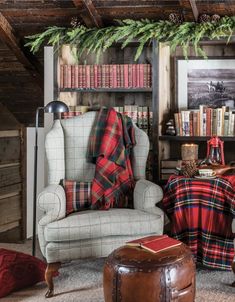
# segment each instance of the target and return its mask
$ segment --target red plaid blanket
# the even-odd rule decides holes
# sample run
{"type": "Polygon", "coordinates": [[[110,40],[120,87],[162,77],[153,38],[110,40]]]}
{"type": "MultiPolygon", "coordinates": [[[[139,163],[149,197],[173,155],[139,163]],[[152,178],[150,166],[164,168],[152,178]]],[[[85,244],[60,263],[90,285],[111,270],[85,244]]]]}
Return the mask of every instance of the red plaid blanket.
{"type": "Polygon", "coordinates": [[[234,255],[234,247],[233,242],[234,236],[231,225],[235,214],[235,197],[234,184],[235,176],[226,177],[209,180],[204,180],[176,177],[172,177],[168,182],[165,188],[165,192],[163,201],[163,205],[172,223],[171,229],[173,237],[186,243],[189,247],[197,260],[206,266],[227,270],[231,270],[231,265],[234,255]]]}
{"type": "Polygon", "coordinates": [[[96,164],[95,175],[92,185],[91,192],[92,202],[93,208],[107,209],[116,205],[120,199],[127,194],[134,187],[134,182],[130,159],[129,157],[131,149],[135,143],[134,129],[131,119],[118,113],[112,108],[108,109],[102,108],[97,115],[97,119],[91,133],[88,148],[88,160],[96,164]]]}

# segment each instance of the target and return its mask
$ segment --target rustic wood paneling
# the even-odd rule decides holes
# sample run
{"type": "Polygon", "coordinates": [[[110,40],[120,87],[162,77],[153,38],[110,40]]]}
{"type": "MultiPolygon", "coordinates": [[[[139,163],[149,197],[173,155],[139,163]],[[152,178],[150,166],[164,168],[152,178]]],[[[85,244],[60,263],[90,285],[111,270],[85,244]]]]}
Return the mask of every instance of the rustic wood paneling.
{"type": "Polygon", "coordinates": [[[0,164],[10,163],[15,162],[19,162],[20,158],[20,137],[15,137],[9,138],[11,137],[3,138],[5,137],[0,137],[0,164]]]}
{"type": "Polygon", "coordinates": [[[1,168],[1,165],[0,168],[0,187],[4,187],[9,185],[16,184],[21,182],[21,178],[20,165],[15,165],[17,166],[10,166],[1,168]]]}
{"type": "Polygon", "coordinates": [[[1,212],[0,219],[0,233],[3,228],[5,232],[6,231],[13,227],[10,225],[15,222],[18,222],[21,218],[21,195],[18,195],[3,199],[0,199],[0,214],[1,212]]]}

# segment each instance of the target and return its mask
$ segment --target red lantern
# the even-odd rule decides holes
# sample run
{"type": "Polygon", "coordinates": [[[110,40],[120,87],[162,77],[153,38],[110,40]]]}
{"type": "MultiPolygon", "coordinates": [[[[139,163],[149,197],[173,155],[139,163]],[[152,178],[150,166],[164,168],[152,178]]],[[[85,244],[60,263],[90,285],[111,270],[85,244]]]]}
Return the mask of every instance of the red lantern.
{"type": "Polygon", "coordinates": [[[207,161],[211,164],[221,165],[225,165],[224,156],[224,143],[219,137],[215,136],[214,136],[208,141],[207,142],[207,161]]]}

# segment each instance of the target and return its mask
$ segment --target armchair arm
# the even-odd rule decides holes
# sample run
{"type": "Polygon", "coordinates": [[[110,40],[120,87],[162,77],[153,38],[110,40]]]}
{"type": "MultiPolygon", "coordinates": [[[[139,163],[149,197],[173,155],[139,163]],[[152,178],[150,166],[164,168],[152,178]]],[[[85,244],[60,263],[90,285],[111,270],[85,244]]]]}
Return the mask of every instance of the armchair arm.
{"type": "Polygon", "coordinates": [[[157,203],[162,200],[163,196],[163,192],[160,186],[157,185],[151,182],[144,179],[140,179],[142,180],[137,181],[134,191],[134,208],[136,209],[143,210],[149,212],[149,210],[155,208],[162,212],[160,209],[155,207],[156,203],[157,203]]]}
{"type": "Polygon", "coordinates": [[[46,247],[47,243],[44,236],[44,230],[47,224],[48,224],[54,221],[64,218],[66,214],[66,199],[64,190],[62,186],[58,185],[50,185],[44,189],[39,195],[37,200],[39,208],[41,208],[45,213],[45,214],[40,220],[38,224],[38,232],[39,242],[42,254],[46,257],[46,247]]]}
{"type": "Polygon", "coordinates": [[[39,194],[38,199],[38,207],[44,211],[46,215],[42,217],[42,218],[39,223],[41,226],[65,217],[66,213],[66,199],[64,190],[62,186],[58,185],[50,185],[47,187],[39,194]]]}

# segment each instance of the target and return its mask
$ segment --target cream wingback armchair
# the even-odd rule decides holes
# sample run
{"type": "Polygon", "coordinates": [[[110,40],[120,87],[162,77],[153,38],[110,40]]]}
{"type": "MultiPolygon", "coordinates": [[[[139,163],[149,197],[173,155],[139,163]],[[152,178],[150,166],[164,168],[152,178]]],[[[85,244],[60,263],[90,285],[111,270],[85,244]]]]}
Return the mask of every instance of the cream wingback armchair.
{"type": "Polygon", "coordinates": [[[91,257],[102,257],[106,256],[116,248],[124,244],[126,241],[153,234],[162,234],[164,214],[156,205],[163,197],[162,189],[157,185],[145,180],[145,174],[146,162],[149,150],[149,142],[148,137],[145,132],[135,126],[135,133],[137,144],[133,149],[132,164],[134,176],[137,181],[134,191],[134,209],[120,208],[111,209],[107,211],[97,210],[90,210],[74,213],[66,216],[66,199],[63,187],[59,185],[61,179],[67,179],[81,181],[92,181],[95,170],[95,165],[86,161],[86,155],[90,131],[94,123],[96,112],[88,112],[83,115],[69,119],[60,120],[56,120],[52,128],[47,135],[45,144],[48,163],[48,186],[38,195],[38,206],[43,210],[45,214],[38,223],[38,232],[40,247],[43,254],[48,264],[46,272],[46,279],[49,289],[46,295],[48,297],[53,296],[53,281],[52,277],[54,273],[58,269],[61,262],[80,258],[91,257]]]}

